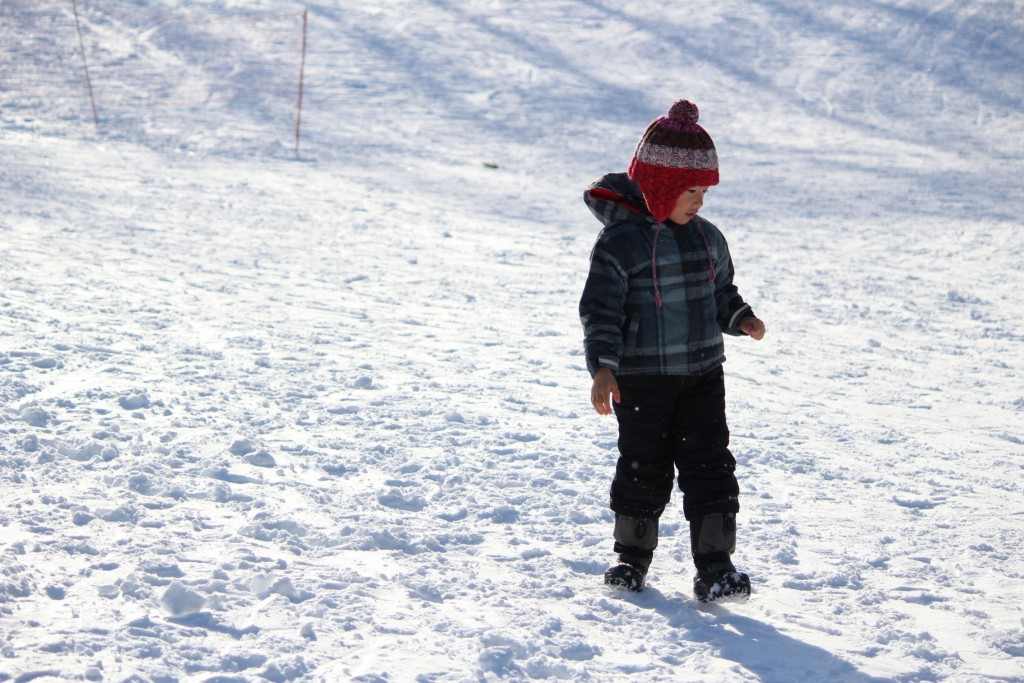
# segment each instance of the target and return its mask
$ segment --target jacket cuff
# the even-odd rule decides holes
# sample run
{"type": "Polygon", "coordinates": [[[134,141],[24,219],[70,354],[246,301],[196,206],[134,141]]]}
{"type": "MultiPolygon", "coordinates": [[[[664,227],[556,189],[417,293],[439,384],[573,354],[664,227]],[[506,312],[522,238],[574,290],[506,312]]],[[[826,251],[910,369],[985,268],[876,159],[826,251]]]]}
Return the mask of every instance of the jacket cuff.
{"type": "Polygon", "coordinates": [[[754,314],[749,304],[744,304],[731,315],[726,330],[727,333],[735,335],[744,335],[745,333],[739,330],[738,325],[741,320],[754,314]]]}
{"type": "Polygon", "coordinates": [[[619,362],[618,358],[611,356],[599,355],[597,356],[587,356],[587,367],[592,377],[596,375],[597,371],[601,368],[608,368],[614,372],[618,372],[619,362]]]}

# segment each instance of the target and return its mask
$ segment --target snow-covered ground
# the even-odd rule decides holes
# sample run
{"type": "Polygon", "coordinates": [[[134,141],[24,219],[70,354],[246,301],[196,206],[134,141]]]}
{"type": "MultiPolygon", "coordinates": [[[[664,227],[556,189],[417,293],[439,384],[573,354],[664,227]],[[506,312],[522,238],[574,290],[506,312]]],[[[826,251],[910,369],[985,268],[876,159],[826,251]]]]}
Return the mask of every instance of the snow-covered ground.
{"type": "Polygon", "coordinates": [[[1024,287],[1024,7],[1019,0],[658,3],[620,0],[401,0],[310,3],[300,150],[293,153],[303,4],[287,2],[80,1],[77,6],[100,126],[94,125],[71,2],[2,0],[0,21],[0,681],[479,681],[545,679],[596,681],[1024,681],[1024,336],[1020,295],[1024,287]],[[737,562],[752,575],[754,595],[746,605],[701,607],[691,599],[687,532],[678,501],[668,510],[648,590],[638,596],[608,591],[600,577],[612,556],[607,491],[616,455],[614,420],[592,412],[576,307],[598,225],[580,201],[584,186],[602,172],[623,170],[642,129],[680,96],[696,100],[721,157],[722,177],[702,212],[729,236],[741,290],[770,328],[765,341],[728,340],[729,415],[743,492],[737,562]]]}

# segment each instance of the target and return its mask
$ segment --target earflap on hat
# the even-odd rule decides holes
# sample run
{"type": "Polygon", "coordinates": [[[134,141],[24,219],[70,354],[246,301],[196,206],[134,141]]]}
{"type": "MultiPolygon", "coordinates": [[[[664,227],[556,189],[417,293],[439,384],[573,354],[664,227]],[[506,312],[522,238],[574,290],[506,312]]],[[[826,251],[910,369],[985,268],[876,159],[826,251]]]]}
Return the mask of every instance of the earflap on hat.
{"type": "Polygon", "coordinates": [[[666,116],[661,117],[650,124],[638,144],[628,170],[628,175],[640,188],[652,216],[659,222],[664,221],[671,214],[680,195],[690,187],[715,185],[719,183],[718,161],[714,143],[705,130],[697,124],[699,113],[697,106],[688,100],[679,100],[673,104],[666,116]]]}

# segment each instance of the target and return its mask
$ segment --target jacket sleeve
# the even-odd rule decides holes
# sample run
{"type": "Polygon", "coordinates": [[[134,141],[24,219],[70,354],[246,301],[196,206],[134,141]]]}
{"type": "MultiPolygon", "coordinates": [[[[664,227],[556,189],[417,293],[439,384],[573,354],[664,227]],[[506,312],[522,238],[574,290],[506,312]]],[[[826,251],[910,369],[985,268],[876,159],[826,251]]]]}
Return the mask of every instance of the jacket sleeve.
{"type": "Polygon", "coordinates": [[[724,333],[735,336],[744,336],[738,325],[743,318],[754,315],[752,308],[743,299],[733,282],[734,276],[734,269],[727,243],[723,237],[721,241],[721,246],[715,266],[715,298],[717,309],[717,320],[724,333]]]}
{"type": "Polygon", "coordinates": [[[584,331],[584,344],[587,367],[592,376],[602,367],[610,368],[613,372],[617,372],[624,348],[623,329],[626,315],[625,306],[628,283],[628,274],[611,251],[606,241],[599,238],[592,252],[590,269],[579,306],[579,312],[584,331]]]}

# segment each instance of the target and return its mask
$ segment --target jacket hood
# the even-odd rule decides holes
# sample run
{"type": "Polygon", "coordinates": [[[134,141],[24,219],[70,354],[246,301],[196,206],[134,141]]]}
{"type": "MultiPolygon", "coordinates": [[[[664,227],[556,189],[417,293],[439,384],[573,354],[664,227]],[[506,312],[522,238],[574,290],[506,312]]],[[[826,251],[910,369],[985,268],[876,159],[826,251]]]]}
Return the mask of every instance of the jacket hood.
{"type": "MultiPolygon", "coordinates": [[[[655,219],[648,208],[639,186],[624,173],[605,174],[589,186],[584,196],[584,200],[590,210],[606,228],[616,223],[626,222],[655,227],[651,250],[651,274],[656,306],[660,309],[662,302],[658,273],[657,245],[664,223],[655,219]]],[[[695,217],[693,223],[705,246],[708,266],[708,282],[713,285],[716,279],[714,257],[703,227],[703,220],[695,217]]]]}
{"type": "Polygon", "coordinates": [[[592,183],[584,193],[584,200],[587,206],[603,225],[608,226],[619,221],[627,221],[643,224],[653,224],[657,223],[648,209],[639,186],[627,177],[627,173],[611,173],[603,176],[592,183]]]}

